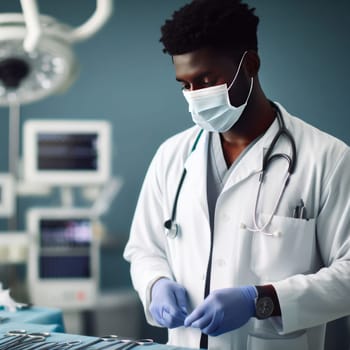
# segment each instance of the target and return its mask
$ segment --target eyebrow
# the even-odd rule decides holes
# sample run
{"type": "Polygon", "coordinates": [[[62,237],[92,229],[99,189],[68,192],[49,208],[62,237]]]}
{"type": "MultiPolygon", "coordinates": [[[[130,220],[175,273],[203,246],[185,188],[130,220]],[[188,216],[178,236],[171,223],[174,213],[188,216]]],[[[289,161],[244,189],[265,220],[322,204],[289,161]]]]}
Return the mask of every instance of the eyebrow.
{"type": "MultiPolygon", "coordinates": [[[[210,71],[206,71],[206,72],[201,73],[193,79],[196,81],[203,79],[203,78],[208,76],[214,73],[210,71]]],[[[176,76],[176,81],[181,82],[185,82],[185,81],[177,77],[176,76]]]]}

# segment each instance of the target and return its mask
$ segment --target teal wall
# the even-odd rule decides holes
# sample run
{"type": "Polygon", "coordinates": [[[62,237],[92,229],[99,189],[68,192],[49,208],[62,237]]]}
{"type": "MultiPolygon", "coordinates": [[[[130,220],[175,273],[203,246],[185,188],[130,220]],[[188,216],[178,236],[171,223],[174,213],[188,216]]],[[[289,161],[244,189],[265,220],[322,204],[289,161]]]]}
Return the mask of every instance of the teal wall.
{"type": "MultiPolygon", "coordinates": [[[[80,77],[65,94],[50,97],[43,101],[22,107],[22,121],[32,118],[60,118],[109,119],[113,126],[113,174],[124,178],[124,186],[104,220],[111,234],[126,240],[138,194],[146,169],[158,145],[169,136],[192,125],[180,88],[175,80],[170,58],[162,53],[158,40],[160,36],[159,28],[166,18],[176,9],[189,1],[183,0],[115,0],[115,12],[108,24],[90,40],[76,45],[76,53],[80,63],[80,77]]],[[[349,62],[350,52],[349,27],[350,21],[350,2],[346,0],[327,1],[323,0],[264,0],[248,0],[249,4],[257,7],[257,13],[261,18],[259,33],[260,56],[262,61],[260,79],[268,97],[282,103],[294,114],[350,144],[349,88],[350,68],[349,62]]],[[[79,25],[93,12],[95,0],[40,0],[41,13],[49,14],[69,24],[79,25]]],[[[0,107],[0,171],[7,171],[8,110],[0,107]]],[[[104,267],[107,285],[114,285],[114,267],[121,266],[122,274],[128,274],[128,265],[123,263],[120,256],[117,264],[114,257],[109,257],[104,267]]],[[[18,12],[19,0],[0,0],[0,12],[18,12]]],[[[27,202],[20,207],[24,210],[27,202]]]]}

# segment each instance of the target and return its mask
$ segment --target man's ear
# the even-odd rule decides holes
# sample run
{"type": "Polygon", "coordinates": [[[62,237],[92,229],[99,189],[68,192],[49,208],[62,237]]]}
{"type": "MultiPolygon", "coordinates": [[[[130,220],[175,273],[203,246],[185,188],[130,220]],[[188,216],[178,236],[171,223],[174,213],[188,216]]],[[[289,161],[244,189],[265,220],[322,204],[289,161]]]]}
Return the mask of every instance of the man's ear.
{"type": "Polygon", "coordinates": [[[249,76],[250,77],[254,77],[258,74],[260,67],[260,60],[259,56],[257,52],[253,50],[249,50],[246,55],[244,66],[249,76]]]}

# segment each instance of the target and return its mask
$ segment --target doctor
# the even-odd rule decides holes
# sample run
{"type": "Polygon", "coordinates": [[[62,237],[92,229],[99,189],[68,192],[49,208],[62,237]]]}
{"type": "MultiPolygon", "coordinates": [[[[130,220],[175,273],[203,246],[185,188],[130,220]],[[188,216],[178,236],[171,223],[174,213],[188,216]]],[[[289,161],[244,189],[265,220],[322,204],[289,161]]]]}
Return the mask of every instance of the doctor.
{"type": "Polygon", "coordinates": [[[327,322],[350,314],[350,149],[344,143],[289,114],[280,104],[271,102],[264,94],[258,79],[259,61],[256,32],[259,19],[249,7],[237,0],[196,0],[183,7],[163,24],[161,41],[165,51],[172,56],[177,80],[182,86],[195,126],[167,140],[158,150],[148,170],[140,195],[124,256],[131,264],[132,281],[143,303],[148,322],[169,329],[169,344],[191,348],[272,350],[322,350],[324,346],[325,327],[327,322]]]}

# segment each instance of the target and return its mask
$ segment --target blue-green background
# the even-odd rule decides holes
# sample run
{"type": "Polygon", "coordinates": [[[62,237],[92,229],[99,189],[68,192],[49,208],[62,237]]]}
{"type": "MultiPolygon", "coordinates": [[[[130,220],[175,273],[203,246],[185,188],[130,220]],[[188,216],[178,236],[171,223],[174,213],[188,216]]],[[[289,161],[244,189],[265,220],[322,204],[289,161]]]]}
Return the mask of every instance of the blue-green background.
{"type": "MultiPolygon", "coordinates": [[[[113,175],[124,178],[124,186],[103,220],[111,234],[121,242],[118,252],[104,257],[102,269],[104,273],[103,288],[117,287],[122,284],[129,286],[128,265],[122,261],[121,252],[127,237],[139,190],[147,167],[158,145],[169,136],[192,125],[180,88],[175,80],[171,59],[162,53],[159,28],[174,10],[188,2],[183,0],[115,0],[115,11],[110,21],[92,38],[75,46],[75,51],[80,63],[80,75],[74,85],[65,93],[22,107],[21,121],[33,118],[61,118],[106,119],[113,124],[113,175]]],[[[261,83],[268,97],[281,103],[294,114],[350,144],[349,89],[350,68],[349,64],[350,50],[349,30],[350,20],[350,2],[346,0],[283,0],[247,0],[249,4],[255,6],[261,19],[259,27],[259,51],[262,62],[260,76],[261,83]]],[[[70,25],[79,25],[94,11],[95,0],[40,0],[41,13],[49,14],[70,25]]],[[[8,110],[0,107],[0,172],[7,171],[8,127],[8,110]]],[[[19,0],[0,0],[0,13],[20,11],[19,0]]],[[[20,202],[20,225],[23,225],[23,212],[27,206],[40,203],[31,199],[20,202]]]]}

